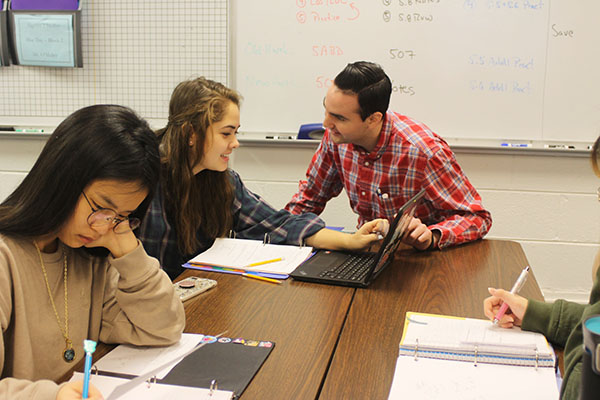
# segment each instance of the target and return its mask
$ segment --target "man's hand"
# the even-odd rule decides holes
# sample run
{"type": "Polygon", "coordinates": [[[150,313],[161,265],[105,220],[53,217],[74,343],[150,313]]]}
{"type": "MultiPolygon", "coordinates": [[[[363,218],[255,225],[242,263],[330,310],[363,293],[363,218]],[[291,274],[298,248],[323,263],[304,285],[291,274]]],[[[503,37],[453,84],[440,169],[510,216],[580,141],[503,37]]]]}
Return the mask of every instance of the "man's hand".
{"type": "Polygon", "coordinates": [[[419,250],[426,250],[431,247],[435,248],[439,240],[439,231],[432,232],[426,225],[422,223],[420,219],[413,217],[408,226],[406,234],[403,239],[403,242],[419,250]]]}

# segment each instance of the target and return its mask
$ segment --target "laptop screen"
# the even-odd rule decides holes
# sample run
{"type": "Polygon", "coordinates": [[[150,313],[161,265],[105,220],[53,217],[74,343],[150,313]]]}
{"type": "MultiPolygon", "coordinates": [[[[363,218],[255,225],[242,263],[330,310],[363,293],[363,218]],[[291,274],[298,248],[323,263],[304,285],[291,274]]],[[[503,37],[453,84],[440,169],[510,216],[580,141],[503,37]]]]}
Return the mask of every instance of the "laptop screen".
{"type": "Polygon", "coordinates": [[[381,246],[379,251],[377,264],[373,270],[371,275],[376,274],[385,266],[391,257],[393,258],[395,252],[402,240],[407,230],[407,228],[414,215],[416,209],[421,199],[425,193],[425,189],[421,189],[418,194],[417,194],[403,205],[398,212],[394,220],[390,226],[389,230],[381,246]]]}

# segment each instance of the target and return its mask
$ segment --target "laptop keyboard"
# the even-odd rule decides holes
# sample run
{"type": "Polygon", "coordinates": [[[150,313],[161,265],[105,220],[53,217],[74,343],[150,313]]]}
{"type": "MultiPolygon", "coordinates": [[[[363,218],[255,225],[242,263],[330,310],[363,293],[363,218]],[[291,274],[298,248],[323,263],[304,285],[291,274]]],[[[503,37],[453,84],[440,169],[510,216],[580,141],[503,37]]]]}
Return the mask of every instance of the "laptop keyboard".
{"type": "Polygon", "coordinates": [[[334,279],[360,281],[365,278],[366,275],[376,256],[376,254],[371,254],[351,255],[345,262],[329,270],[325,270],[318,276],[334,279]]]}

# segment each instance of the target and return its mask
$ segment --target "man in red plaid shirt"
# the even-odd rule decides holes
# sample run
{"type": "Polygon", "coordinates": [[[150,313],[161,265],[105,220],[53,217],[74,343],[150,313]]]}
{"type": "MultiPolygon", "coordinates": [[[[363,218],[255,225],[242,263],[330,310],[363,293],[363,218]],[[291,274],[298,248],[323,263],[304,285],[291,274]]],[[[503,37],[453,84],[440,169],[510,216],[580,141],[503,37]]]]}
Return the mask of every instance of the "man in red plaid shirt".
{"type": "Polygon", "coordinates": [[[300,182],[299,190],[285,207],[294,214],[309,212],[320,214],[329,199],[338,195],[344,188],[349,197],[351,208],[359,215],[358,226],[377,217],[392,220],[397,210],[423,187],[427,192],[416,212],[404,241],[419,250],[428,250],[445,247],[479,239],[489,231],[492,221],[490,213],[483,208],[480,196],[463,173],[447,143],[426,126],[403,115],[388,111],[392,83],[379,64],[361,61],[348,65],[335,79],[324,100],[325,114],[324,125],[326,129],[322,140],[307,170],[307,180],[300,182]]]}

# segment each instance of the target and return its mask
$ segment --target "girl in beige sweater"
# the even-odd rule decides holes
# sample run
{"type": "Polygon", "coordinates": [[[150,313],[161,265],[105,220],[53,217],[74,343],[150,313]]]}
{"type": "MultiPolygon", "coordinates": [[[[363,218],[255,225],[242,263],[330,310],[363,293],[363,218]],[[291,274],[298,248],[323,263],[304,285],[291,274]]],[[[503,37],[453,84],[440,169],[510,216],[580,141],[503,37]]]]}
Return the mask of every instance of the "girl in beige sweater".
{"type": "MultiPolygon", "coordinates": [[[[155,136],[146,123],[124,106],[96,105],[76,111],[56,128],[30,172],[19,186],[0,206],[0,364],[0,399],[81,399],[83,382],[57,384],[53,382],[72,370],[74,364],[84,357],[83,340],[88,339],[110,343],[127,343],[137,345],[169,345],[179,340],[185,320],[182,304],[175,295],[169,277],[159,268],[158,261],[148,256],[132,232],[139,224],[158,179],[159,167],[158,147],[155,136]]],[[[96,388],[90,386],[90,398],[102,398],[96,388]]]]}

